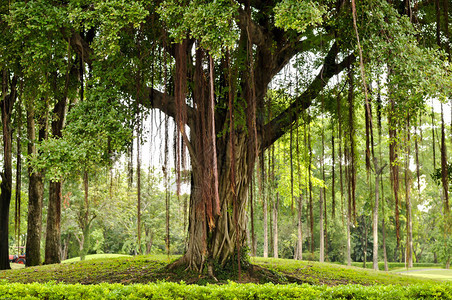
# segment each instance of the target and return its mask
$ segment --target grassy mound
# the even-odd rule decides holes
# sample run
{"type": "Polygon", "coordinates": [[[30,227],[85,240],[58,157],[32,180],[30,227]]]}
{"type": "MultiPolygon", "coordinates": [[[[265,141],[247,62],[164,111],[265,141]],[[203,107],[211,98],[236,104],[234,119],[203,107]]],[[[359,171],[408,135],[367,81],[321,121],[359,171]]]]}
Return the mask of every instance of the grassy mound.
{"type": "MultiPolygon", "coordinates": [[[[44,283],[48,282],[74,284],[92,284],[107,283],[134,284],[164,281],[173,282],[183,281],[189,284],[217,283],[205,274],[199,274],[182,269],[168,270],[166,267],[170,261],[178,257],[154,256],[134,256],[106,257],[81,261],[12,270],[0,271],[0,280],[5,280],[10,283],[14,282],[21,283],[44,283]]],[[[240,280],[236,271],[231,270],[216,274],[220,283],[226,283],[230,280],[242,283],[263,283],[286,284],[291,283],[334,286],[348,284],[373,285],[377,284],[410,285],[437,281],[386,272],[369,270],[355,267],[350,267],[334,264],[278,259],[251,258],[251,266],[242,272],[240,280]]]]}

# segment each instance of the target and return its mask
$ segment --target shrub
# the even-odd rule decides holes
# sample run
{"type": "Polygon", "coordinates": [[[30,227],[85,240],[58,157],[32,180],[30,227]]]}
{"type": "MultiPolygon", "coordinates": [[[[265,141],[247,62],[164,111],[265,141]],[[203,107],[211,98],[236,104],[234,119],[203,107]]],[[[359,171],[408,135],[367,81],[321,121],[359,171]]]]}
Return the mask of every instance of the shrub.
{"type": "Polygon", "coordinates": [[[262,284],[238,284],[233,282],[223,285],[210,285],[204,286],[165,282],[133,285],[109,284],[104,283],[97,285],[75,285],[57,284],[53,282],[42,284],[35,283],[28,284],[9,283],[3,280],[0,284],[0,299],[140,299],[144,298],[151,299],[452,299],[452,284],[421,284],[409,286],[387,285],[366,286],[356,285],[344,285],[334,287],[290,284],[286,285],[262,284]]]}

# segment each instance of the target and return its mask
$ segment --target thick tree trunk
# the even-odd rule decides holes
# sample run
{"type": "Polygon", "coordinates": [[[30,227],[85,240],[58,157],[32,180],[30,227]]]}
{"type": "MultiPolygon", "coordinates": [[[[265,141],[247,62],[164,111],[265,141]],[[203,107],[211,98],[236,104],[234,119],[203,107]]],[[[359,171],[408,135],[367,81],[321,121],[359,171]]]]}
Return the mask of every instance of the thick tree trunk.
{"type": "MultiPolygon", "coordinates": [[[[231,189],[230,174],[231,176],[230,161],[230,144],[228,143],[227,147],[223,147],[224,151],[218,153],[219,177],[220,215],[216,216],[215,221],[215,227],[209,229],[208,218],[203,207],[205,204],[202,199],[201,190],[202,179],[198,168],[199,166],[194,165],[192,176],[192,183],[190,201],[188,246],[185,254],[175,265],[185,264],[190,268],[201,272],[206,262],[210,267],[215,261],[222,266],[226,264],[233,254],[237,252],[237,240],[239,241],[238,246],[242,248],[245,244],[246,232],[246,207],[249,179],[248,175],[249,167],[253,168],[253,162],[249,162],[250,154],[247,150],[247,143],[248,139],[246,134],[241,134],[235,133],[235,156],[236,160],[235,164],[236,168],[235,175],[236,187],[235,191],[231,189]],[[236,198],[237,220],[234,220],[233,210],[229,209],[233,207],[234,195],[236,198]]],[[[196,138],[192,134],[192,140],[196,138]]]]}
{"type": "Polygon", "coordinates": [[[47,219],[46,235],[45,248],[45,255],[44,264],[53,264],[61,262],[61,210],[62,188],[62,182],[52,182],[52,180],[49,184],[49,201],[47,219]]]}
{"type": "MultiPolygon", "coordinates": [[[[42,212],[44,188],[43,175],[41,172],[34,171],[30,166],[28,169],[29,182],[28,195],[28,223],[27,230],[26,253],[27,257],[26,262],[26,266],[36,266],[41,264],[41,243],[42,221],[42,212]]],[[[28,155],[36,155],[36,129],[34,115],[34,109],[32,104],[29,104],[27,110],[27,126],[28,148],[28,155]]]]}

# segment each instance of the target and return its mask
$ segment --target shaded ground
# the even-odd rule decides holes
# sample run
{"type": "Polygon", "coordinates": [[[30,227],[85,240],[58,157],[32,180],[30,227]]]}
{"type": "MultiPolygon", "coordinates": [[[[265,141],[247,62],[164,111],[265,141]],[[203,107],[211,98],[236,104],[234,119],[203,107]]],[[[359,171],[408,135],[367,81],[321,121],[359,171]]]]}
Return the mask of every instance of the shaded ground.
{"type": "MultiPolygon", "coordinates": [[[[97,284],[102,282],[127,284],[163,281],[178,282],[183,281],[189,284],[195,284],[218,283],[205,274],[194,273],[181,268],[169,271],[166,267],[171,260],[165,256],[136,256],[134,257],[122,257],[97,259],[52,265],[34,267],[12,270],[0,271],[0,280],[24,283],[38,282],[42,283],[51,281],[68,283],[97,284]]],[[[353,283],[363,285],[386,284],[395,284],[406,285],[425,282],[429,280],[386,272],[367,270],[354,267],[349,267],[332,264],[278,259],[251,258],[251,265],[243,271],[239,280],[236,269],[217,271],[215,274],[221,285],[231,280],[243,283],[264,283],[269,282],[281,284],[292,283],[307,283],[317,285],[325,284],[331,286],[353,283]]]]}

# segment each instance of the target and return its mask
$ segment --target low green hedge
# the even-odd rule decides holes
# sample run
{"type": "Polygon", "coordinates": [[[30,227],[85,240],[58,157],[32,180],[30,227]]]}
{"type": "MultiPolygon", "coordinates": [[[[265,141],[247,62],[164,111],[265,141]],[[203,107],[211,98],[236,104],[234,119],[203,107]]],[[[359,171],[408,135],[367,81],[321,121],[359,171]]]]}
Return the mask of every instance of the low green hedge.
{"type": "Polygon", "coordinates": [[[452,284],[425,284],[408,286],[386,285],[371,286],[347,285],[332,287],[324,286],[298,285],[294,284],[284,285],[264,284],[260,285],[254,284],[239,284],[231,282],[225,285],[211,285],[203,286],[172,283],[166,282],[134,285],[108,284],[104,283],[97,285],[71,285],[50,283],[40,284],[35,283],[27,284],[9,283],[4,281],[0,283],[0,299],[83,299],[386,299],[452,299],[452,284]]]}
{"type": "MultiPolygon", "coordinates": [[[[444,267],[440,264],[430,263],[414,263],[413,266],[415,268],[420,268],[439,267],[444,267]]],[[[405,263],[395,262],[388,262],[388,271],[392,270],[406,267],[405,263]]],[[[363,267],[363,262],[352,262],[352,266],[359,267],[363,267]]],[[[370,269],[374,267],[371,261],[366,263],[366,268],[370,269]]],[[[384,270],[384,262],[380,262],[378,263],[379,267],[379,270],[384,270]]]]}

